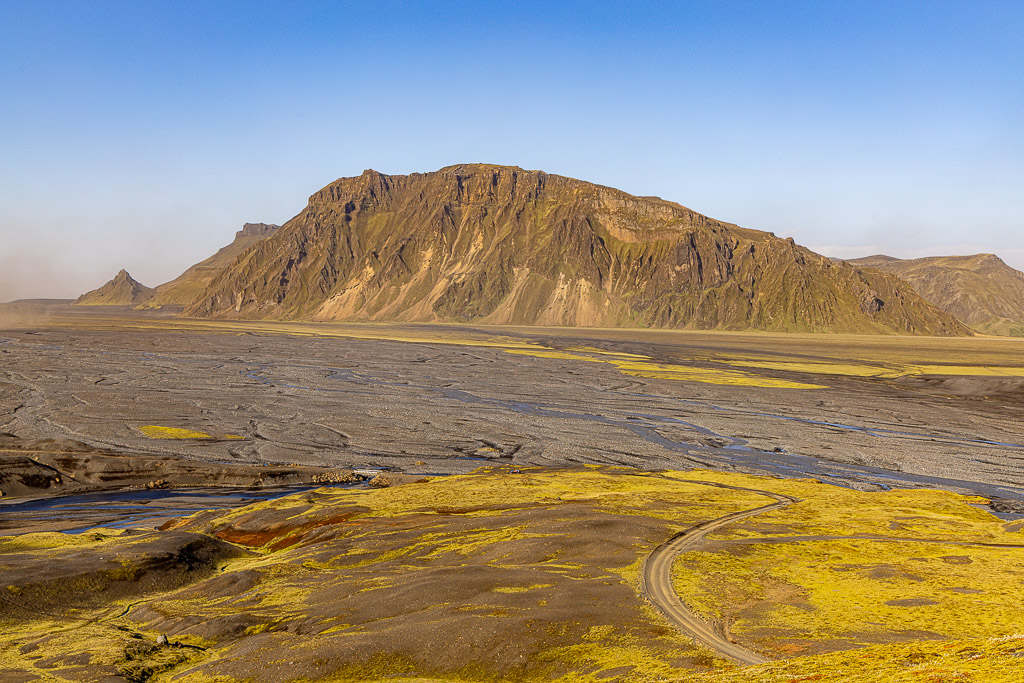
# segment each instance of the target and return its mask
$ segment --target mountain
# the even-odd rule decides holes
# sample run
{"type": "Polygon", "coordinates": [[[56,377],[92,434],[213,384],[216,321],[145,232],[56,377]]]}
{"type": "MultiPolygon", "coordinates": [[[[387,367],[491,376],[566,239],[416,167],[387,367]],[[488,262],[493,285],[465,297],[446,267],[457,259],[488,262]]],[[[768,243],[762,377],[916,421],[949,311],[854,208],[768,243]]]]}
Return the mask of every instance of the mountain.
{"type": "Polygon", "coordinates": [[[73,303],[77,305],[137,305],[151,298],[155,290],[145,286],[132,278],[126,270],[121,269],[116,276],[99,288],[86,293],[77,298],[73,303]]]}
{"type": "Polygon", "coordinates": [[[979,254],[971,256],[932,257],[904,260],[882,255],[871,256],[847,261],[858,267],[870,267],[894,274],[909,282],[923,298],[981,332],[992,334],[1024,336],[1024,273],[1014,269],[992,254],[979,254]]]}
{"type": "Polygon", "coordinates": [[[166,306],[186,306],[198,297],[217,274],[229,266],[240,254],[253,245],[274,234],[280,226],[261,223],[246,223],[241,230],[237,232],[232,243],[222,248],[208,258],[190,267],[174,280],[158,286],[154,297],[143,304],[144,308],[158,308],[166,306]]]}
{"type": "Polygon", "coordinates": [[[962,335],[970,331],[954,318],[927,303],[897,277],[833,262],[787,239],[721,222],[657,197],[642,197],[575,179],[512,167],[475,164],[446,167],[436,172],[389,176],[370,170],[357,177],[342,178],[312,195],[306,208],[272,236],[253,246],[216,277],[184,314],[201,317],[336,320],[471,321],[486,323],[659,327],[962,335]]]}

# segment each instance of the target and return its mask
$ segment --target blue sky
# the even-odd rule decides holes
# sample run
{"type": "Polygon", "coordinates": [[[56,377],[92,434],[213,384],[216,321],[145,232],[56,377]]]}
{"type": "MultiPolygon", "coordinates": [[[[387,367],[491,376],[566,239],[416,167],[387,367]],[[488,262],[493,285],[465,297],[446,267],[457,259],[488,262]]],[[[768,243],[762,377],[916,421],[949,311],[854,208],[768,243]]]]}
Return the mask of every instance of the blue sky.
{"type": "Polygon", "coordinates": [[[454,163],[479,161],[542,169],[679,202],[713,217],[787,236],[827,254],[850,257],[881,252],[907,257],[933,254],[995,252],[1020,269],[1024,263],[1024,2],[815,2],[539,3],[63,2],[0,0],[0,301],[27,296],[71,296],[102,283],[123,266],[151,287],[172,278],[229,241],[245,221],[284,222],[303,208],[309,195],[332,180],[371,168],[387,173],[426,171],[454,163]]]}

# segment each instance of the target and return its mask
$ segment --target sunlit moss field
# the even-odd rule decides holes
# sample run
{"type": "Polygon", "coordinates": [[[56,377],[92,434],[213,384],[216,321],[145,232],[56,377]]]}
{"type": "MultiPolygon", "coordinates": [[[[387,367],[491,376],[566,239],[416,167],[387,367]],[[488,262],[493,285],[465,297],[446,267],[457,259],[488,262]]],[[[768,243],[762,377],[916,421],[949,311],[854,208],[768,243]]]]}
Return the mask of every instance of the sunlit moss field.
{"type": "Polygon", "coordinates": [[[674,576],[676,590],[701,615],[727,624],[733,638],[763,652],[781,656],[855,647],[867,644],[1011,634],[1020,629],[1024,596],[1024,536],[1012,525],[996,523],[988,512],[968,504],[971,500],[933,491],[901,491],[862,493],[790,480],[773,482],[772,490],[800,497],[801,501],[781,510],[771,511],[710,535],[704,547],[679,557],[674,576]]]}
{"type": "Polygon", "coordinates": [[[931,491],[858,492],[812,482],[703,471],[657,472],[590,467],[568,470],[494,468],[378,490],[325,488],[236,509],[198,513],[155,532],[95,531],[77,535],[35,534],[0,539],[0,665],[5,680],[294,681],[328,680],[585,681],[1011,681],[1010,672],[1022,670],[1024,642],[1014,637],[1024,616],[1019,581],[1024,535],[960,495],[931,491]],[[794,496],[800,502],[725,527],[675,563],[675,586],[686,603],[734,639],[779,660],[741,671],[677,630],[642,598],[639,575],[645,558],[660,543],[697,523],[772,502],[759,490],[794,496]],[[161,632],[180,646],[156,647],[161,632]]]}

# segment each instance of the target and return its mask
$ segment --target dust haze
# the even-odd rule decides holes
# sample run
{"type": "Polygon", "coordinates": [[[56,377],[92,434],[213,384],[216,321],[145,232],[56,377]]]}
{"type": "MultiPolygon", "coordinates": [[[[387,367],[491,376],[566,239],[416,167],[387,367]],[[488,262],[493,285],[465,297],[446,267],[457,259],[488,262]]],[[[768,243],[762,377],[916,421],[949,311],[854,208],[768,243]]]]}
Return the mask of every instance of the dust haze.
{"type": "Polygon", "coordinates": [[[52,317],[51,306],[41,302],[12,302],[8,303],[0,303],[0,331],[28,329],[46,324],[52,317]]]}
{"type": "Polygon", "coordinates": [[[48,258],[41,258],[37,249],[28,249],[16,246],[12,248],[8,243],[0,252],[0,304],[21,299],[54,298],[76,298],[80,292],[80,288],[89,275],[82,273],[70,264],[63,253],[59,252],[48,258]]]}

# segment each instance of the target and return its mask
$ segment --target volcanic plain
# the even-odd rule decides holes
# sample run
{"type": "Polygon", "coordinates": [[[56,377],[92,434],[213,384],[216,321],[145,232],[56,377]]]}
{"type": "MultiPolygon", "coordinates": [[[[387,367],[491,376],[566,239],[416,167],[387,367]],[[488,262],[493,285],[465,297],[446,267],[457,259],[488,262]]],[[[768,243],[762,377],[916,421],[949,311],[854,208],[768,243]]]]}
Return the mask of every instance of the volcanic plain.
{"type": "Polygon", "coordinates": [[[6,306],[0,349],[0,663],[3,680],[688,680],[711,681],[947,680],[1018,681],[1024,668],[1019,575],[1024,569],[1024,434],[1024,364],[1021,340],[425,325],[211,321],[109,307],[74,308],[58,303],[6,306]],[[112,502],[119,495],[159,509],[127,520],[112,502]],[[71,494],[93,511],[84,516],[66,514],[71,494]]]}

